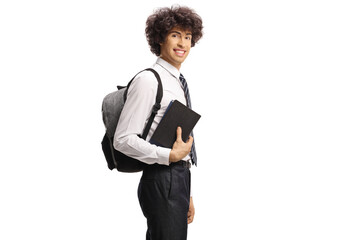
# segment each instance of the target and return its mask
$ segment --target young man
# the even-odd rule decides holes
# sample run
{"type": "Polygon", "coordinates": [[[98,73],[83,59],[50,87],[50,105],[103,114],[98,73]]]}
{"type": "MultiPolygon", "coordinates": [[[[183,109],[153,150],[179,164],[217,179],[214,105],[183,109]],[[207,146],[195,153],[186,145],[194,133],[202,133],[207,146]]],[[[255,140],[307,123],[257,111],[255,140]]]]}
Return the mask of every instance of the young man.
{"type": "Polygon", "coordinates": [[[139,184],[138,193],[139,201],[144,215],[147,219],[148,229],[146,235],[146,240],[185,240],[187,236],[187,225],[193,221],[195,211],[193,201],[190,192],[190,160],[195,165],[197,161],[192,136],[184,143],[181,138],[181,128],[177,128],[177,139],[171,149],[160,147],[149,143],[149,140],[164,114],[170,102],[175,99],[186,105],[191,106],[187,84],[179,71],[182,64],[187,57],[191,49],[202,36],[202,20],[193,10],[186,7],[160,8],[147,19],[145,32],[151,51],[159,57],[153,67],[160,75],[163,87],[163,97],[161,103],[161,108],[156,115],[148,135],[146,141],[138,137],[142,132],[151,112],[156,96],[158,83],[152,72],[145,71],[137,75],[129,88],[126,103],[122,111],[114,139],[114,147],[123,153],[147,164],[139,184]]]}

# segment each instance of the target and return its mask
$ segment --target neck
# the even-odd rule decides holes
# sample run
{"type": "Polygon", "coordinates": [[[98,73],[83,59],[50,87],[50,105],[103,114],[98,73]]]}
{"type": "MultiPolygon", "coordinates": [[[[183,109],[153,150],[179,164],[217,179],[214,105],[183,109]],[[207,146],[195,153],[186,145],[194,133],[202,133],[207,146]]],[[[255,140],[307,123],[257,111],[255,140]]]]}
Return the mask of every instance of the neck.
{"type": "Polygon", "coordinates": [[[168,59],[162,55],[160,55],[160,59],[161,58],[171,65],[178,69],[180,72],[181,64],[182,63],[175,63],[168,60],[170,59],[168,59]]]}

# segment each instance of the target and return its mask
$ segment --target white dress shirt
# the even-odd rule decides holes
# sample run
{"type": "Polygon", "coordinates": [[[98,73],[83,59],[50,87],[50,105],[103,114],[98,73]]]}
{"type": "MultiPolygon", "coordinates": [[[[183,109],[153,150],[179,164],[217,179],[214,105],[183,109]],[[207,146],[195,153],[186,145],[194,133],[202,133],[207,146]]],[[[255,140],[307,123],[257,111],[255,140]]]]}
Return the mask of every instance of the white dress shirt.
{"type": "MultiPolygon", "coordinates": [[[[186,101],[180,80],[179,79],[180,74],[179,70],[161,58],[158,58],[152,68],[157,71],[161,78],[163,89],[163,97],[161,101],[161,107],[154,119],[147,137],[146,141],[139,137],[142,133],[149,118],[155,101],[157,91],[158,83],[154,74],[149,71],[144,71],[137,75],[130,86],[125,104],[118,123],[114,137],[114,148],[123,153],[131,157],[148,164],[152,164],[156,163],[165,165],[169,165],[169,157],[171,149],[157,146],[148,142],[150,139],[163,116],[169,104],[173,100],[177,100],[186,105],[186,101]]],[[[188,154],[183,160],[191,160],[188,154]]]]}

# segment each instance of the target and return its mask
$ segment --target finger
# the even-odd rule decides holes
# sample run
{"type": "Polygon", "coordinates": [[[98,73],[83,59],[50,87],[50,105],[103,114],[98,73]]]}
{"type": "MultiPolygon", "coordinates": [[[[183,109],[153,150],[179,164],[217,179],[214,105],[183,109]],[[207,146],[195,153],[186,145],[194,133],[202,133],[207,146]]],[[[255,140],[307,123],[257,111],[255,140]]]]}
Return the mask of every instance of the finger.
{"type": "Polygon", "coordinates": [[[182,131],[181,127],[177,127],[177,141],[182,141],[182,131]]]}
{"type": "Polygon", "coordinates": [[[188,225],[189,224],[193,222],[193,216],[189,216],[188,219],[187,223],[188,221],[188,225]]]}
{"type": "Polygon", "coordinates": [[[188,219],[187,220],[188,224],[192,223],[194,218],[194,212],[189,210],[188,213],[188,219]]]}
{"type": "Polygon", "coordinates": [[[193,141],[193,137],[191,136],[190,135],[187,141],[188,144],[192,145],[193,141]]]}

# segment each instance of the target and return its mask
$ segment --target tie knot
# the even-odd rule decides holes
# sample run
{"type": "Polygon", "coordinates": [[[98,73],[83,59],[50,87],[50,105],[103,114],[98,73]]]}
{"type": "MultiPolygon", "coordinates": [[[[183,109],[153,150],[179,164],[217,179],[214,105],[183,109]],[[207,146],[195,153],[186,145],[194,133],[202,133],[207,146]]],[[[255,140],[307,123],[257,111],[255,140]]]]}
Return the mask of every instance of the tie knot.
{"type": "Polygon", "coordinates": [[[181,73],[179,78],[181,82],[182,80],[182,82],[186,80],[185,79],[183,75],[181,73]]]}
{"type": "Polygon", "coordinates": [[[179,78],[180,80],[180,81],[185,89],[186,87],[187,89],[187,84],[185,79],[183,75],[181,73],[179,78]]]}

